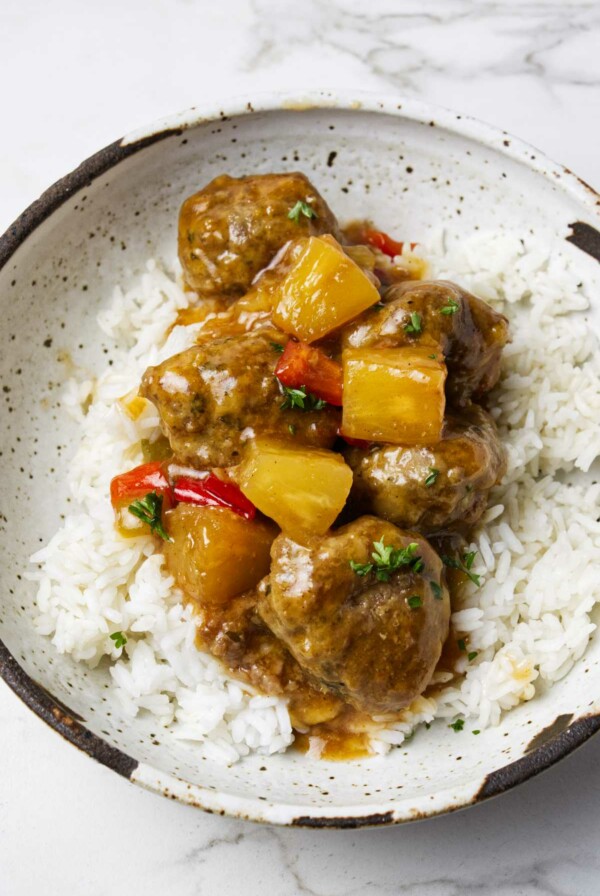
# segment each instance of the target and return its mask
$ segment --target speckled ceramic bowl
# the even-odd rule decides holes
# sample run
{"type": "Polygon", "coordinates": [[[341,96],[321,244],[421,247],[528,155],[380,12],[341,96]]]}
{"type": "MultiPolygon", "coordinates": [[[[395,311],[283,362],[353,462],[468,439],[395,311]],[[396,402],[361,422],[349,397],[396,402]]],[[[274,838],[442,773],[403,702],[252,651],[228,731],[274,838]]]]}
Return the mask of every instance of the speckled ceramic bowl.
{"type": "Polygon", "coordinates": [[[50,643],[33,632],[34,589],[21,578],[29,555],[55,531],[67,506],[65,475],[76,430],[59,408],[59,394],[71,362],[96,371],[107,361],[94,316],[117,281],[128,283],[140,272],[147,256],[174,258],[178,206],[185,196],[223,170],[233,174],[300,168],[313,178],[342,219],[361,213],[373,217],[386,229],[418,236],[431,221],[458,225],[466,232],[481,224],[516,231],[548,226],[590,254],[599,253],[600,234],[593,230],[599,198],[573,175],[507,135],[453,113],[415,103],[321,92],[304,97],[266,97],[256,104],[240,100],[223,109],[192,110],[130,136],[100,151],[34,202],[0,240],[2,412],[2,454],[0,671],[7,683],[39,715],[66,738],[115,771],[153,790],[212,811],[263,821],[320,827],[349,827],[399,822],[457,809],[502,792],[542,770],[581,743],[600,727],[600,642],[596,640],[570,674],[542,696],[510,713],[500,726],[472,739],[458,737],[443,724],[419,731],[408,748],[396,750],[383,759],[341,763],[315,762],[297,753],[247,759],[229,769],[212,764],[144,718],[124,718],[109,691],[107,670],[89,670],[56,653],[50,643]]]}

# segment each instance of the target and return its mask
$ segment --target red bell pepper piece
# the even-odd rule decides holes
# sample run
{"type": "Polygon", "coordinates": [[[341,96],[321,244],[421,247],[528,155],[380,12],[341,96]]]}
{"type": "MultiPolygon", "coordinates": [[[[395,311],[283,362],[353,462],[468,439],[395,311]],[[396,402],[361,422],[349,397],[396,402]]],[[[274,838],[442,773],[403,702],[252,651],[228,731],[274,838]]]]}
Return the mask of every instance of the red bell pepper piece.
{"type": "Polygon", "coordinates": [[[286,345],[275,370],[275,375],[283,385],[293,388],[303,387],[310,393],[332,405],[341,406],[342,402],[343,382],[341,365],[329,358],[323,351],[306,343],[289,340],[286,345]]]}
{"type": "Polygon", "coordinates": [[[181,477],[176,480],[174,487],[174,496],[179,502],[205,506],[226,507],[249,521],[255,518],[256,508],[243,494],[235,484],[221,480],[211,472],[205,479],[197,479],[189,477],[181,477]]]}
{"type": "Polygon", "coordinates": [[[348,445],[366,450],[370,447],[373,443],[367,440],[358,439],[354,438],[344,435],[342,431],[338,428],[337,435],[345,441],[348,445]]]}
{"type": "Polygon", "coordinates": [[[170,482],[164,470],[164,461],[155,461],[143,464],[125,473],[118,475],[111,480],[110,489],[111,502],[114,509],[119,509],[130,504],[137,499],[142,498],[153,492],[163,497],[166,506],[172,503],[172,491],[170,482]]]}
{"type": "MultiPolygon", "coordinates": [[[[395,240],[384,232],[372,229],[366,229],[363,234],[363,238],[371,245],[379,249],[385,254],[392,258],[402,253],[404,245],[404,243],[395,240]]],[[[410,243],[411,250],[414,250],[416,243],[410,243]]]]}

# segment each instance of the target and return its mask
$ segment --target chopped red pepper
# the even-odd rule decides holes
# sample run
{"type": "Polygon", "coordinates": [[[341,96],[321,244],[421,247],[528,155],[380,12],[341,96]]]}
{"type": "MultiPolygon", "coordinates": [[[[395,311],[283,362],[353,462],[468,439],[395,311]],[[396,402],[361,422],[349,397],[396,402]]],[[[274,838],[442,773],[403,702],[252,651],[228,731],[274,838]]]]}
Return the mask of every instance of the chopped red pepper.
{"type": "Polygon", "coordinates": [[[337,435],[345,441],[348,445],[366,450],[373,444],[372,442],[365,440],[353,438],[348,436],[344,435],[340,428],[338,429],[337,435]]]}
{"type": "MultiPolygon", "coordinates": [[[[372,229],[366,229],[363,234],[363,238],[371,245],[379,249],[385,254],[392,258],[402,253],[404,245],[404,243],[395,240],[384,232],[372,229]]],[[[410,243],[411,252],[416,247],[417,243],[410,243]]]]}
{"type": "Polygon", "coordinates": [[[249,521],[255,518],[256,508],[243,494],[235,484],[221,480],[211,472],[205,479],[196,479],[189,477],[180,477],[174,484],[174,496],[179,502],[205,506],[226,507],[249,521]]]}
{"type": "Polygon", "coordinates": [[[341,365],[329,358],[323,351],[306,343],[289,340],[286,345],[275,370],[275,375],[283,385],[293,388],[303,387],[310,393],[332,405],[341,406],[343,385],[341,365]]]}
{"type": "Polygon", "coordinates": [[[172,501],[172,491],[170,482],[164,470],[164,464],[161,460],[141,465],[127,472],[114,477],[111,481],[110,488],[111,502],[114,508],[118,509],[130,504],[137,499],[145,497],[149,493],[154,492],[164,498],[164,506],[168,506],[172,501]]]}

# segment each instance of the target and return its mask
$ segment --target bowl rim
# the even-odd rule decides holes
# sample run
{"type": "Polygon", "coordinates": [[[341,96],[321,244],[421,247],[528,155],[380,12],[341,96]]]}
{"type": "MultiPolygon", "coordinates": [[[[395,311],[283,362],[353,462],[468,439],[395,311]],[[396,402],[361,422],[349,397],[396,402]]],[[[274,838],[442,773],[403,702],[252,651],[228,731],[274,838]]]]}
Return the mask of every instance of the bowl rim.
{"type": "MultiPolygon", "coordinates": [[[[600,715],[595,713],[579,716],[561,715],[535,738],[536,746],[519,759],[484,776],[480,782],[454,788],[444,808],[431,811],[424,799],[389,801],[373,812],[373,806],[311,807],[273,803],[212,792],[199,785],[188,784],[126,754],[86,728],[82,719],[61,703],[25,672],[0,639],[0,677],[33,712],[71,743],[113,771],[149,789],[213,813],[255,821],[319,828],[354,828],[395,824],[434,816],[464,808],[507,791],[553,765],[600,730],[600,715]]],[[[0,271],[29,236],[73,195],[130,156],[159,141],[206,123],[223,121],[248,115],[319,110],[380,113],[444,128],[454,134],[472,140],[516,160],[557,185],[585,208],[592,219],[598,216],[599,193],[565,166],[553,162],[531,145],[484,122],[443,107],[394,95],[382,95],[372,92],[320,89],[305,91],[273,92],[208,102],[158,120],[100,149],[55,183],[25,209],[0,238],[0,271]]],[[[583,222],[584,233],[577,234],[575,226],[569,239],[584,251],[599,257],[588,244],[591,227],[583,222]]]]}

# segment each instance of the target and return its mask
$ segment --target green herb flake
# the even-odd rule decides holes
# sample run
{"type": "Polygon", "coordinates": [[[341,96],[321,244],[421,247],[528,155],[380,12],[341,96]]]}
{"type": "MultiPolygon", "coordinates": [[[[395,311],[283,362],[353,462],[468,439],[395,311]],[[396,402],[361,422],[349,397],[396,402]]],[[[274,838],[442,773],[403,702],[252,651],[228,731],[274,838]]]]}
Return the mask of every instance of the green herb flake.
{"type": "Polygon", "coordinates": [[[469,662],[472,662],[478,655],[478,651],[472,651],[468,653],[467,657],[469,662]]]}
{"type": "Polygon", "coordinates": [[[283,353],[284,349],[283,345],[277,342],[270,342],[270,346],[279,354],[283,353]]]}
{"type": "Polygon", "coordinates": [[[172,542],[173,540],[168,534],[164,528],[162,522],[162,513],[163,497],[155,492],[151,492],[144,497],[133,502],[128,508],[129,512],[149,526],[151,531],[165,541],[172,542]]]}
{"type": "Polygon", "coordinates": [[[480,729],[474,729],[472,732],[472,734],[477,735],[481,734],[480,729]]]}
{"type": "Polygon", "coordinates": [[[295,425],[290,423],[289,425],[288,423],[288,430],[291,435],[294,436],[296,432],[296,428],[295,425]]]}
{"type": "Polygon", "coordinates": [[[377,311],[381,310],[385,308],[385,303],[384,303],[380,301],[376,303],[371,307],[371,310],[375,310],[377,311]]]}
{"type": "Polygon", "coordinates": [[[350,560],[349,563],[352,570],[358,575],[362,577],[366,576],[372,571],[374,567],[374,563],[369,563],[361,564],[355,561],[350,560]]]}
{"type": "Polygon", "coordinates": [[[415,595],[410,596],[407,600],[408,605],[411,609],[415,609],[419,608],[423,606],[423,602],[420,596],[415,594],[415,595]]]}
{"type": "Polygon", "coordinates": [[[454,315],[459,309],[459,304],[455,299],[449,298],[446,305],[440,308],[440,313],[446,315],[454,315]]]}
{"type": "Polygon", "coordinates": [[[430,581],[430,587],[434,597],[437,600],[443,600],[443,594],[441,586],[435,581],[430,581]]]}
{"type": "Polygon", "coordinates": [[[428,488],[432,487],[435,483],[439,475],[439,470],[434,468],[429,468],[430,471],[428,475],[425,480],[425,486],[428,488]]]}
{"type": "Polygon", "coordinates": [[[456,569],[464,573],[477,587],[481,586],[480,576],[471,571],[477,551],[472,551],[464,554],[462,559],[441,554],[441,559],[447,567],[456,569]]]}
{"type": "Polygon", "coordinates": [[[280,406],[281,410],[288,409],[297,409],[305,411],[320,410],[327,406],[327,402],[308,392],[307,391],[305,385],[298,388],[286,387],[278,381],[280,390],[285,399],[280,406]]]}
{"type": "Polygon", "coordinates": [[[383,539],[373,543],[374,550],[371,555],[372,561],[364,564],[353,561],[349,561],[351,569],[359,576],[366,576],[373,570],[378,581],[386,582],[390,580],[392,573],[403,567],[407,567],[415,572],[421,571],[424,566],[422,559],[416,554],[418,543],[410,543],[406,548],[396,549],[389,545],[385,545],[383,539]]]}
{"type": "Polygon", "coordinates": [[[463,561],[466,569],[469,570],[472,568],[475,558],[477,554],[477,551],[473,551],[469,552],[466,552],[463,557],[463,561]]]}
{"type": "Polygon", "coordinates": [[[409,334],[420,334],[422,331],[422,319],[420,314],[416,312],[412,312],[410,315],[410,322],[404,327],[404,331],[409,334]]]}
{"type": "Polygon", "coordinates": [[[114,643],[116,648],[119,649],[123,647],[127,644],[127,639],[121,630],[117,632],[113,633],[109,636],[114,643]]]}
{"type": "Polygon", "coordinates": [[[448,727],[453,729],[455,732],[459,732],[463,730],[464,726],[464,719],[459,718],[453,723],[448,725],[448,727]]]}
{"type": "Polygon", "coordinates": [[[459,639],[458,641],[457,639],[457,644],[460,650],[462,651],[466,651],[466,643],[464,639],[459,639]]]}
{"type": "Polygon", "coordinates": [[[309,219],[317,218],[318,216],[314,209],[307,203],[299,200],[288,213],[288,218],[296,223],[299,223],[300,215],[302,215],[309,219]]]}
{"type": "Polygon", "coordinates": [[[427,358],[432,359],[437,359],[437,355],[434,353],[427,356],[429,357],[427,358]]]}

